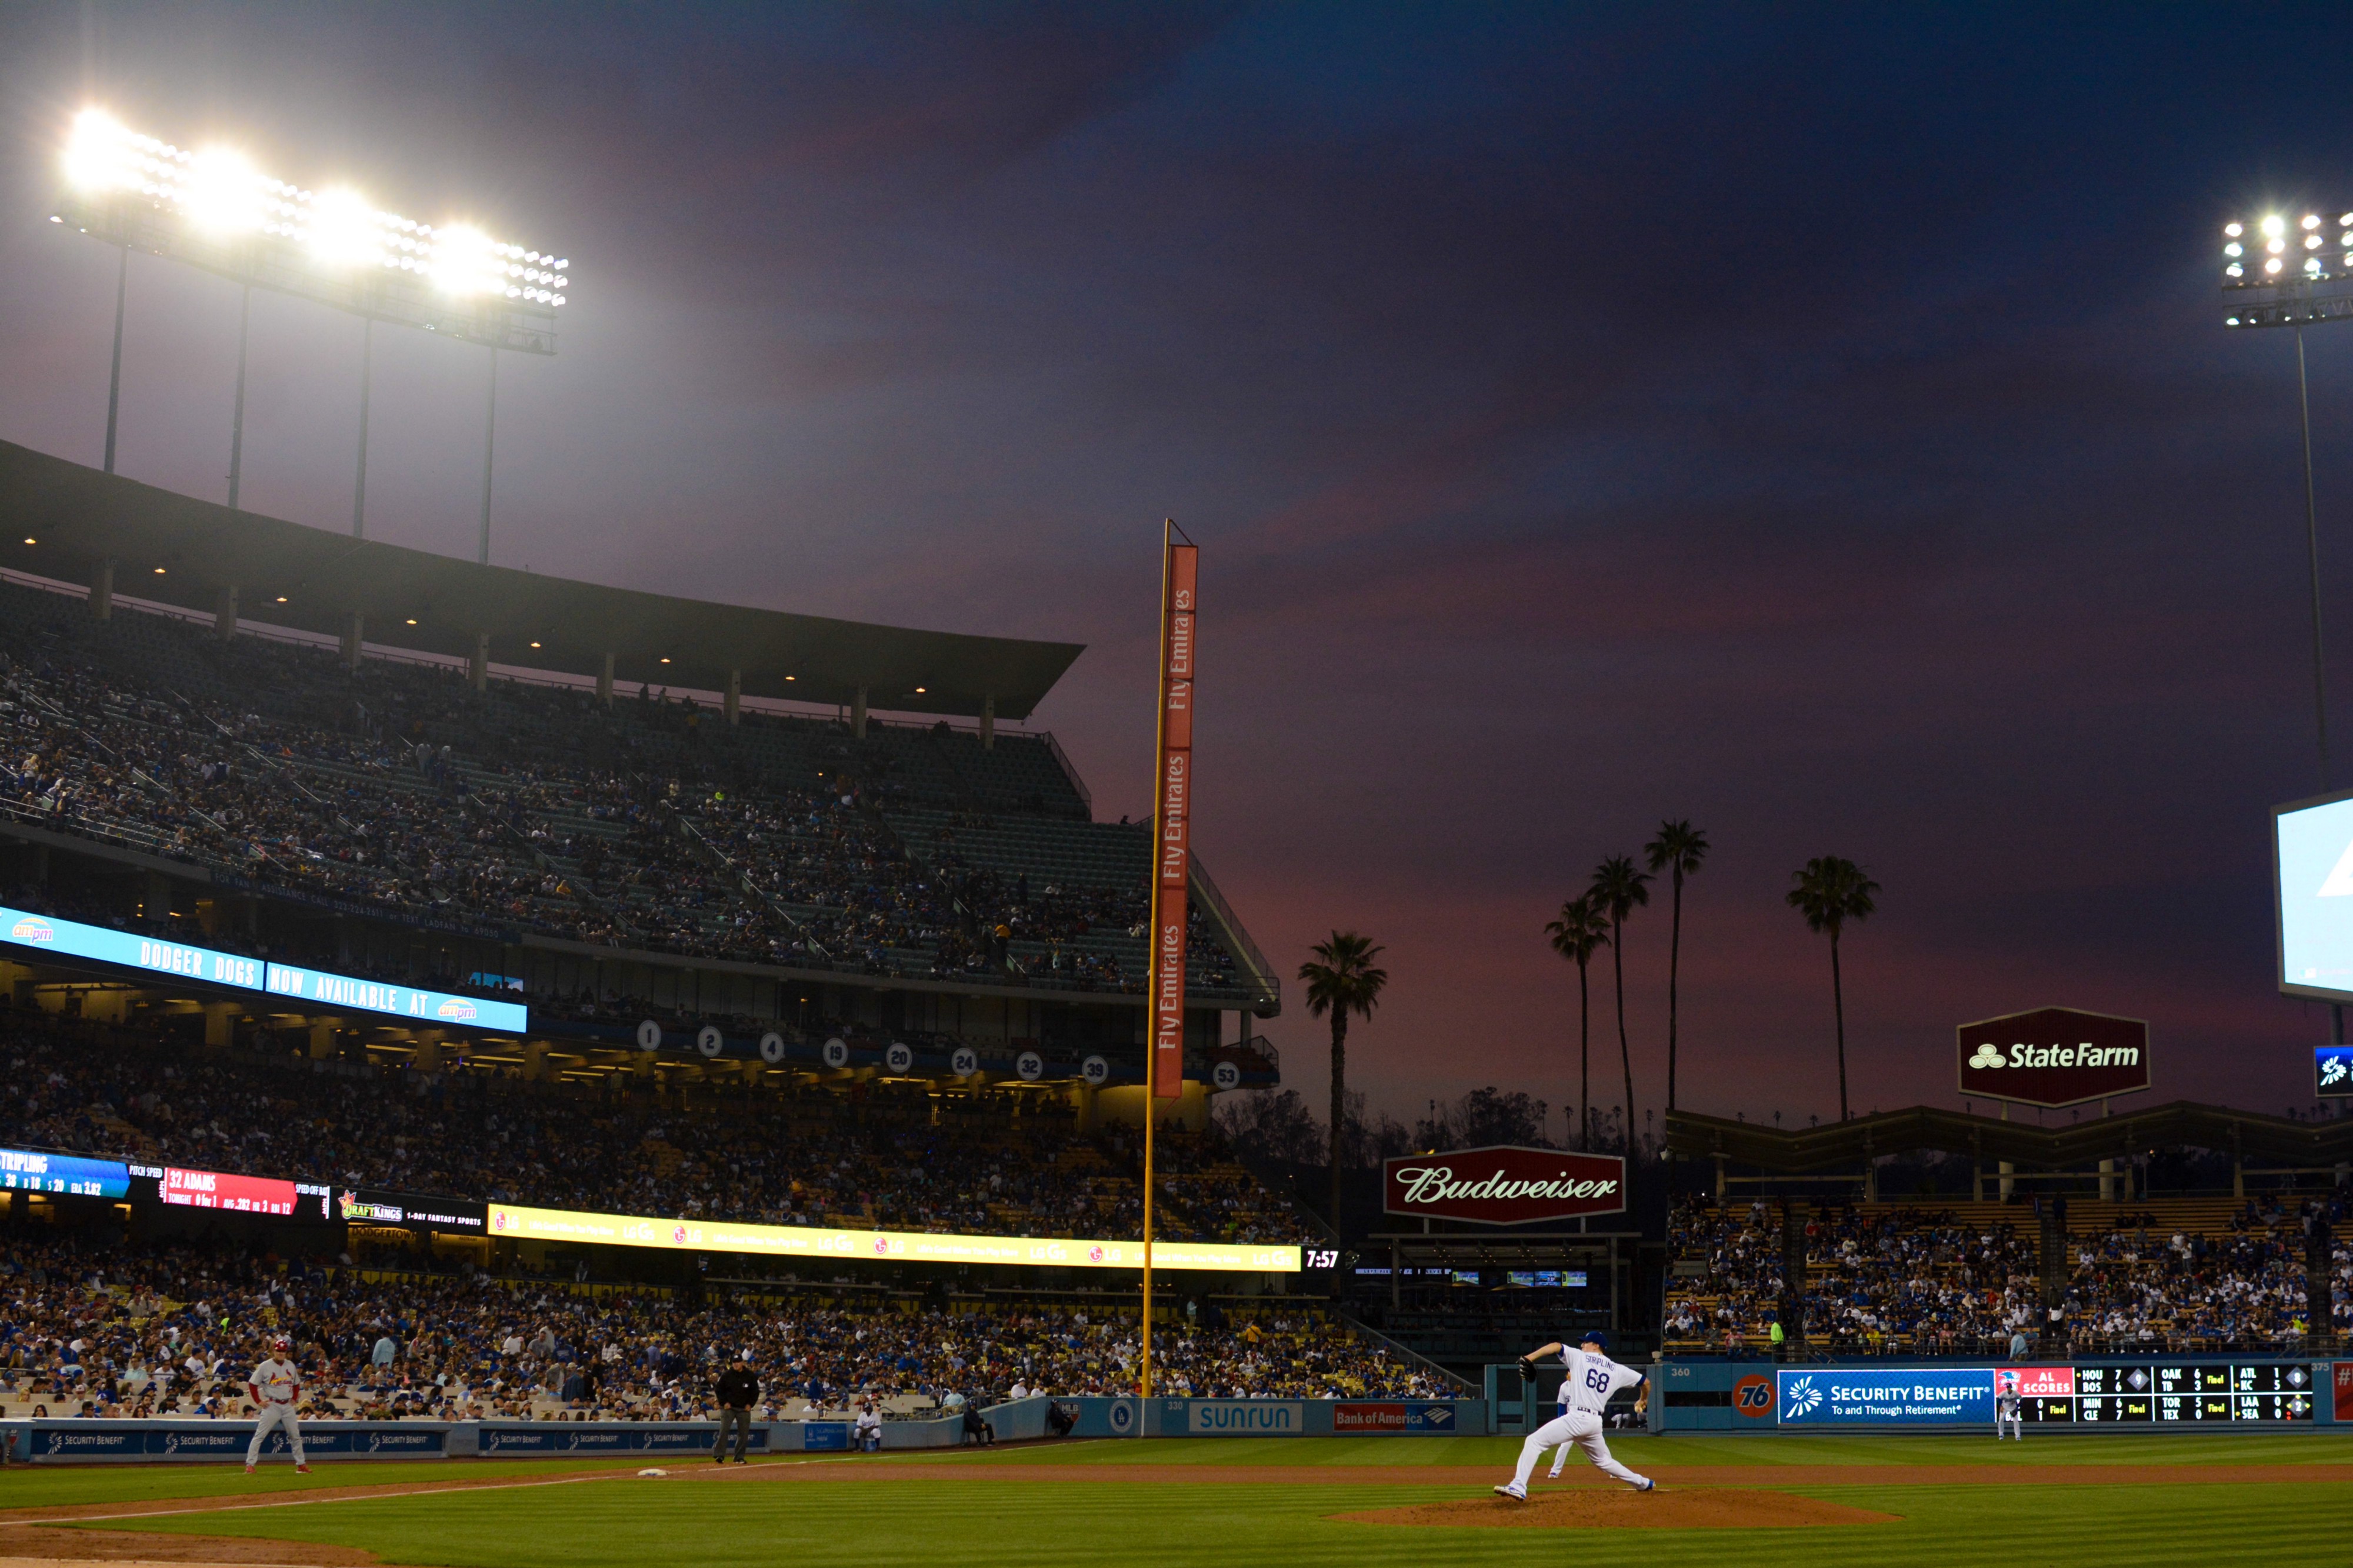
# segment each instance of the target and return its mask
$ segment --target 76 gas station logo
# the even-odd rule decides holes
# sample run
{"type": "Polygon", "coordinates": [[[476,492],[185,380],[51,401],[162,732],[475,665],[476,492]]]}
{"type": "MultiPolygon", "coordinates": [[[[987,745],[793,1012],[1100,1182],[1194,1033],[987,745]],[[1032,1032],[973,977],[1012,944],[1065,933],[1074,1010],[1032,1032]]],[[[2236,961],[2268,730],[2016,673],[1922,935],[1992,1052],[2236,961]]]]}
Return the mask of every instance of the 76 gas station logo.
{"type": "Polygon", "coordinates": [[[1763,1375],[1751,1373],[1739,1379],[1732,1392],[1731,1402],[1734,1409],[1741,1416],[1750,1419],[1766,1419],[1773,1414],[1774,1392],[1772,1382],[1763,1375]]]}

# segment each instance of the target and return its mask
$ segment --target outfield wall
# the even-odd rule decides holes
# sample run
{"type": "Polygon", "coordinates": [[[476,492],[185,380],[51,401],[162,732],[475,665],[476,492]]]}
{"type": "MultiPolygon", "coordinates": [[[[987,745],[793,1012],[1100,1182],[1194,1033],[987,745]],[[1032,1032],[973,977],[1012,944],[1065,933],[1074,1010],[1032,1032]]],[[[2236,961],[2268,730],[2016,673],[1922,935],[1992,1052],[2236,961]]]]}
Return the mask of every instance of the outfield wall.
{"type": "MultiPolygon", "coordinates": [[[[1488,1403],[1475,1400],[1212,1400],[1077,1396],[1025,1398],[982,1412],[1001,1442],[1048,1438],[1048,1411],[1060,1405],[1075,1417],[1069,1437],[1183,1436],[1282,1436],[1485,1435],[1490,1429],[1488,1403]]],[[[680,1459],[710,1456],[717,1433],[716,1422],[373,1422],[317,1420],[301,1424],[307,1458],[367,1460],[624,1456],[680,1459]]],[[[142,1420],[58,1418],[0,1421],[0,1440],[9,1462],[44,1464],[242,1462],[254,1429],[250,1421],[192,1419],[142,1420]]],[[[848,1453],[855,1447],[854,1424],[847,1419],[753,1423],[749,1447],[755,1453],[848,1453]]],[[[962,1416],[884,1422],[881,1438],[884,1450],[954,1447],[965,1440],[962,1416]]],[[[273,1433],[264,1445],[265,1459],[288,1462],[291,1453],[283,1434],[273,1433]]]]}
{"type": "Polygon", "coordinates": [[[2090,1358],[2066,1363],[1882,1363],[1666,1362],[1655,1368],[1663,1394],[1663,1430],[1671,1432],[1989,1431],[1993,1423],[1997,1375],[2015,1376],[2029,1431],[2094,1430],[2132,1432],[2353,1429],[2353,1362],[2313,1357],[2247,1356],[2090,1358]]]}

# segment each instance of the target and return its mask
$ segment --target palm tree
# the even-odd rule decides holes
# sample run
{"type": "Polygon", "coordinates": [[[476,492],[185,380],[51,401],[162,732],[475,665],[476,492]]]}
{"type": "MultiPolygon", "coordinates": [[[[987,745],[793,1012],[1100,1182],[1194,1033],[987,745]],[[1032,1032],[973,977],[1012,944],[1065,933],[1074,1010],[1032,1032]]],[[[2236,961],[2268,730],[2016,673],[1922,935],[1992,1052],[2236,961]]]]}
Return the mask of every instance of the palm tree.
{"type": "Polygon", "coordinates": [[[1588,966],[1596,951],[1609,941],[1605,919],[1588,894],[1565,901],[1558,917],[1545,927],[1554,950],[1578,967],[1580,1006],[1580,1072],[1579,1113],[1576,1147],[1587,1151],[1590,1142],[1588,966]]]}
{"type": "Polygon", "coordinates": [[[1369,1019],[1388,980],[1388,971],[1372,963],[1384,949],[1361,933],[1335,931],[1327,941],[1313,947],[1314,960],[1302,965],[1297,976],[1306,986],[1306,1001],[1310,1016],[1330,1016],[1332,1031],[1330,1156],[1331,1205],[1329,1215],[1334,1236],[1339,1236],[1343,1139],[1345,1116],[1345,1052],[1349,1014],[1353,1013],[1369,1019]]]}
{"type": "Polygon", "coordinates": [[[1844,923],[1866,920],[1875,910],[1875,896],[1881,889],[1855,862],[1839,857],[1817,857],[1792,876],[1795,885],[1786,897],[1788,904],[1801,912],[1811,931],[1828,935],[1831,943],[1837,1041],[1841,1121],[1850,1118],[1848,1083],[1843,1036],[1842,991],[1838,943],[1844,923]]]}
{"type": "Polygon", "coordinates": [[[1610,924],[1618,1028],[1625,1081],[1627,1153],[1631,1154],[1634,1096],[1625,1025],[1622,956],[1622,925],[1633,908],[1647,904],[1649,876],[1638,869],[1630,857],[1616,856],[1607,858],[1594,872],[1588,898],[1609,920],[1610,924]]]}
{"type": "Polygon", "coordinates": [[[1701,868],[1711,846],[1704,831],[1694,828],[1686,818],[1662,822],[1656,837],[1645,847],[1646,862],[1651,872],[1671,871],[1672,890],[1666,1108],[1671,1111],[1676,1107],[1680,918],[1684,879],[1701,868]]]}

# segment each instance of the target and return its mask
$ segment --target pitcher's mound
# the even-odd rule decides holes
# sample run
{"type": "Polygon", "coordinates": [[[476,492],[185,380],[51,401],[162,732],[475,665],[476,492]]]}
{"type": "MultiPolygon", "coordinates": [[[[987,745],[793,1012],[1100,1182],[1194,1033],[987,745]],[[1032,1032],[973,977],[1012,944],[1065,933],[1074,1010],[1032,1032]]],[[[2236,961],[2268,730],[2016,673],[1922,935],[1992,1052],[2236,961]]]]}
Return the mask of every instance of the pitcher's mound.
{"type": "Polygon", "coordinates": [[[1709,1489],[1641,1493],[1581,1489],[1535,1494],[1525,1503],[1492,1496],[1333,1515],[1328,1517],[1345,1521],[1411,1526],[1555,1528],[1559,1529],[1624,1528],[1694,1529],[1721,1528],[1796,1528],[1897,1522],[1898,1517],[1789,1493],[1749,1489],[1709,1489]]]}

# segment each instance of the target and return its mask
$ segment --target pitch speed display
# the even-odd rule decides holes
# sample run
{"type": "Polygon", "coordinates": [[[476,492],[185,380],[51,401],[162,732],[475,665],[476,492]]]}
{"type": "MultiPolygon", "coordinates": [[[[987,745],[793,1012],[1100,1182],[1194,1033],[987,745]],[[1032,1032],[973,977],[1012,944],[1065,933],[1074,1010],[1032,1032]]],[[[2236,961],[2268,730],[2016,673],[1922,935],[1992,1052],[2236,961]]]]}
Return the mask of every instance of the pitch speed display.
{"type": "MultiPolygon", "coordinates": [[[[2309,1422],[2314,1419],[2313,1370],[2306,1362],[2077,1366],[2072,1371],[2072,1393],[2046,1392],[2031,1394],[2021,1401],[2022,1416],[2031,1421],[2110,1425],[2159,1425],[2188,1422],[2221,1423],[2309,1422]]],[[[2055,1372],[2064,1380],[2064,1369],[2040,1369],[2047,1375],[2055,1372]]]]}

